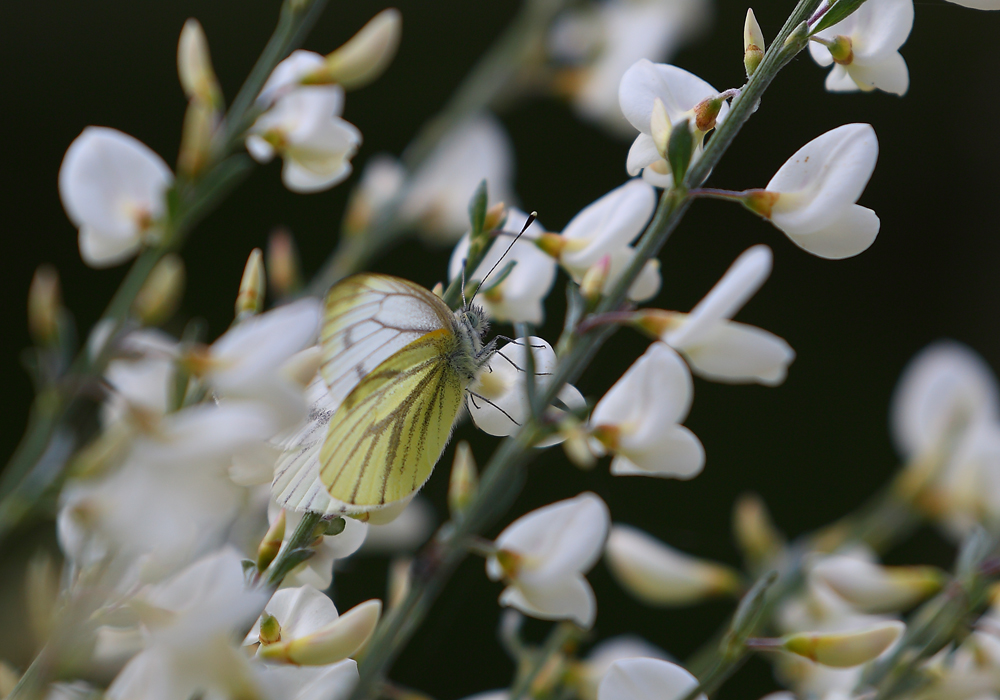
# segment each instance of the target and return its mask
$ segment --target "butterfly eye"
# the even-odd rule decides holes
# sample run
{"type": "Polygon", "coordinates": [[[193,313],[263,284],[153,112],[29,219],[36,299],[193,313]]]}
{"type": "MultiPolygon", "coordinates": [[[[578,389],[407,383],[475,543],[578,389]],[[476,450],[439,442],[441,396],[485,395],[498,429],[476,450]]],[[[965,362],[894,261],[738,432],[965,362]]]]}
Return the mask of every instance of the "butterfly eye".
{"type": "Polygon", "coordinates": [[[468,322],[470,326],[474,329],[478,328],[480,321],[479,315],[473,311],[467,311],[465,315],[468,322]]]}

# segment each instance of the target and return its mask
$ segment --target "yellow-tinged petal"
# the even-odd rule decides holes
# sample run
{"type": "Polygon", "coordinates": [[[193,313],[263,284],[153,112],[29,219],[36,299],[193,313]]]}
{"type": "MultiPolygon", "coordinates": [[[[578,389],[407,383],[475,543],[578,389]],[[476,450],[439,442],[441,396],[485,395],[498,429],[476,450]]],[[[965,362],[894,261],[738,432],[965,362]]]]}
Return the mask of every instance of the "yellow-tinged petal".
{"type": "Polygon", "coordinates": [[[672,130],[672,126],[666,111],[665,105],[658,96],[654,101],[650,122],[650,126],[651,134],[658,152],[665,158],[672,130]]]}
{"type": "Polygon", "coordinates": [[[257,655],[265,659],[299,665],[315,666],[332,664],[350,657],[363,647],[371,636],[380,617],[382,605],[381,600],[371,600],[356,606],[329,624],[309,635],[292,640],[262,646],[257,655]]]}
{"type": "Polygon", "coordinates": [[[869,628],[841,633],[800,633],[783,638],[782,649],[807,658],[819,664],[836,668],[847,668],[864,664],[880,655],[899,638],[905,629],[905,625],[898,621],[889,621],[869,628]]]}

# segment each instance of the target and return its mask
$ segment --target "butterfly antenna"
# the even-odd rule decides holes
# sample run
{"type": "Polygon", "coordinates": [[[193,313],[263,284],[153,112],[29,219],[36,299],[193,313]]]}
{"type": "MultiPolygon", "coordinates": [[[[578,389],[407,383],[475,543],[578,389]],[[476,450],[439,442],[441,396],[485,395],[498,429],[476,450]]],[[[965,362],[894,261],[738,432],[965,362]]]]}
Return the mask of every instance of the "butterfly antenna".
{"type": "Polygon", "coordinates": [[[528,216],[522,228],[500,258],[483,278],[480,282],[475,292],[472,296],[472,300],[478,294],[483,285],[489,277],[497,268],[520,238],[535,220],[538,212],[532,211],[528,216]]]}
{"type": "Polygon", "coordinates": [[[463,258],[462,262],[461,271],[461,293],[463,305],[463,309],[468,309],[468,303],[466,299],[465,293],[466,283],[466,268],[468,260],[467,258],[463,258]]]}

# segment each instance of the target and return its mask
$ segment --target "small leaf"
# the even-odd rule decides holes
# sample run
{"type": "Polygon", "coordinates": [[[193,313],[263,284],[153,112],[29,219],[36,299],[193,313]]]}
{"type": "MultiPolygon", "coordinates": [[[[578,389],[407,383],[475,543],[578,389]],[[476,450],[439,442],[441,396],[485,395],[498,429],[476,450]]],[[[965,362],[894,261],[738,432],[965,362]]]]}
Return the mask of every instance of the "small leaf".
{"type": "Polygon", "coordinates": [[[683,180],[691,160],[693,148],[693,140],[688,121],[684,120],[674,126],[670,136],[667,154],[675,185],[679,185],[683,180]]]}
{"type": "Polygon", "coordinates": [[[854,12],[866,1],[864,0],[837,0],[826,13],[812,29],[810,36],[815,34],[841,21],[854,12]]]}
{"type": "Polygon", "coordinates": [[[475,239],[484,232],[488,201],[487,183],[484,178],[480,183],[469,204],[469,212],[471,224],[471,239],[475,239]]]}

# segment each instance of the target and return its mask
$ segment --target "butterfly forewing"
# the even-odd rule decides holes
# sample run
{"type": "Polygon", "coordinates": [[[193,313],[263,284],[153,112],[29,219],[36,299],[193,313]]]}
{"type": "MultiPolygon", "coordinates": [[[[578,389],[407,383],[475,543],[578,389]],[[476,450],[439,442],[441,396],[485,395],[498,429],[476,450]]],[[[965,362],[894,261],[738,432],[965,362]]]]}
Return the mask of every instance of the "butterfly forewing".
{"type": "Polygon", "coordinates": [[[449,359],[458,347],[458,340],[450,328],[440,328],[423,335],[396,352],[369,372],[345,399],[331,421],[320,455],[320,478],[332,498],[352,506],[378,506],[404,498],[418,489],[428,477],[447,443],[463,397],[466,381],[457,373],[449,359]]]}
{"type": "Polygon", "coordinates": [[[360,274],[346,279],[331,289],[326,300],[325,318],[321,336],[323,363],[321,371],[334,403],[339,403],[350,394],[363,378],[396,353],[414,341],[435,330],[452,328],[452,314],[443,301],[419,285],[396,277],[374,274],[360,274]]]}

